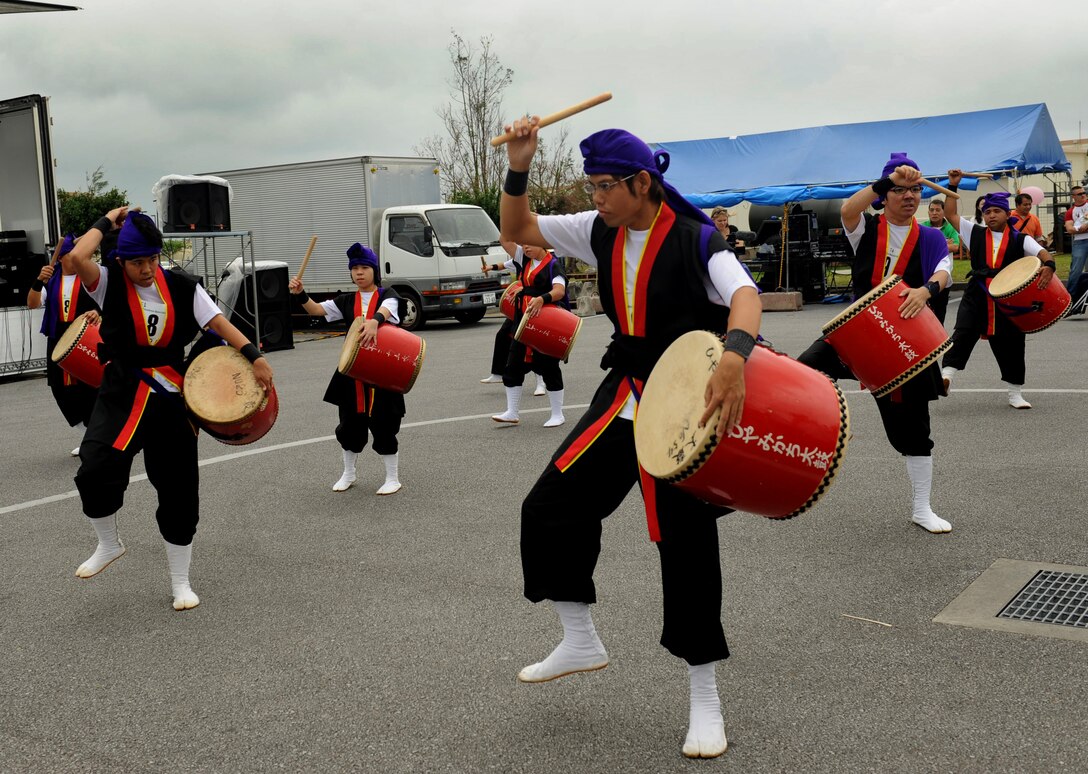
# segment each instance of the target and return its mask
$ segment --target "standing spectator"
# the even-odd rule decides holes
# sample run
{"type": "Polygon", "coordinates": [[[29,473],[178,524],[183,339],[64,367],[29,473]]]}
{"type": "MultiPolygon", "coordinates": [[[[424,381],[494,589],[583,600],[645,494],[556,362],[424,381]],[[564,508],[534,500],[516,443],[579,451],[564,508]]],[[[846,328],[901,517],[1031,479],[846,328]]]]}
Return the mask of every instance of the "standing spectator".
{"type": "Polygon", "coordinates": [[[1017,219],[1014,224],[1010,217],[1010,223],[1021,233],[1033,237],[1042,247],[1047,247],[1047,243],[1040,220],[1031,212],[1033,201],[1030,195],[1025,193],[1020,193],[1015,196],[1015,210],[1011,215],[1017,219]]]}
{"type": "MultiPolygon", "coordinates": [[[[944,203],[943,199],[933,199],[928,206],[929,220],[924,221],[922,225],[940,230],[945,239],[949,254],[955,259],[962,258],[962,244],[958,232],[948,221],[945,217],[944,203]]],[[[951,281],[938,295],[929,302],[932,309],[940,321],[944,323],[951,287],[951,281]]]]}
{"type": "Polygon", "coordinates": [[[1072,245],[1071,249],[1072,259],[1066,286],[1071,295],[1074,293],[1088,257],[1088,197],[1083,186],[1077,185],[1070,190],[1073,198],[1073,208],[1066,213],[1065,228],[1066,232],[1072,235],[1072,245]]]}

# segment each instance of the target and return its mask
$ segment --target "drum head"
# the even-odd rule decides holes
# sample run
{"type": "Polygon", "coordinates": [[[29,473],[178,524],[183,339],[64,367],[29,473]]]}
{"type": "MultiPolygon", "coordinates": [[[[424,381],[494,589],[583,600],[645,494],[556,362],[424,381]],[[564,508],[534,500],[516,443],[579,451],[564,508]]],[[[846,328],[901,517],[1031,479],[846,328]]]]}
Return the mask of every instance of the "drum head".
{"type": "Polygon", "coordinates": [[[693,331],[683,335],[673,342],[658,361],[645,385],[636,415],[635,434],[636,451],[640,464],[651,475],[657,478],[670,478],[691,467],[694,461],[701,460],[717,443],[714,430],[720,416],[720,408],[701,429],[697,424],[704,410],[704,395],[708,380],[720,361],[724,351],[723,341],[717,336],[707,331],[693,331]]]}
{"type": "Polygon", "coordinates": [[[843,312],[823,326],[822,332],[825,336],[851,319],[866,308],[900,281],[900,276],[892,274],[852,304],[843,312]]]}
{"type": "Polygon", "coordinates": [[[59,362],[68,355],[75,346],[90,323],[88,317],[89,311],[77,317],[59,339],[52,354],[52,361],[59,362]]]}
{"type": "Polygon", "coordinates": [[[1031,282],[1041,267],[1041,262],[1037,257],[1030,256],[1019,259],[1002,269],[991,282],[989,288],[990,294],[995,297],[1004,297],[1016,292],[1031,282]]]}
{"type": "Polygon", "coordinates": [[[229,346],[218,346],[201,353],[190,365],[185,375],[183,387],[183,396],[190,411],[203,421],[220,424],[240,421],[254,414],[260,408],[265,397],[264,390],[255,377],[252,365],[237,350],[229,346]]]}
{"type": "Polygon", "coordinates": [[[338,364],[338,371],[343,374],[348,374],[353,364],[358,353],[362,327],[366,321],[363,317],[356,317],[352,322],[348,329],[342,349],[338,364]]]}

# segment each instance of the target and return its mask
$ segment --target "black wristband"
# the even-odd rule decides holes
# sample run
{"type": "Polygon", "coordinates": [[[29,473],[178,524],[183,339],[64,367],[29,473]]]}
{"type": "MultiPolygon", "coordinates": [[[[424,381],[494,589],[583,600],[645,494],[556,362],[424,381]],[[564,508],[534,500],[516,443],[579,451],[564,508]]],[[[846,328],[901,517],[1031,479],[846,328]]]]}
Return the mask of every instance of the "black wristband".
{"type": "Polygon", "coordinates": [[[503,187],[504,193],[511,196],[522,196],[526,194],[527,190],[529,175],[528,171],[520,172],[508,169],[503,187]]]}
{"type": "Polygon", "coordinates": [[[262,355],[257,346],[250,342],[249,342],[240,349],[240,353],[251,363],[253,363],[258,359],[262,357],[262,355]]]}
{"type": "Polygon", "coordinates": [[[110,219],[104,216],[98,219],[92,226],[93,229],[97,229],[104,235],[113,230],[113,222],[109,220],[110,219]]]}
{"type": "Polygon", "coordinates": [[[309,302],[310,298],[308,294],[304,290],[298,294],[294,295],[296,299],[299,304],[304,305],[309,302]]]}
{"type": "Polygon", "coordinates": [[[728,352],[734,352],[740,355],[745,361],[749,358],[756,342],[754,337],[749,333],[741,329],[733,329],[729,331],[724,340],[724,349],[728,352]]]}
{"type": "Polygon", "coordinates": [[[940,283],[936,281],[932,281],[926,285],[926,287],[930,294],[931,298],[935,298],[941,293],[942,287],[940,283]]]}
{"type": "Polygon", "coordinates": [[[955,184],[949,183],[946,187],[950,190],[954,192],[958,191],[958,184],[955,184]]]}
{"type": "Polygon", "coordinates": [[[384,313],[380,311],[376,311],[372,319],[374,319],[380,325],[388,320],[387,319],[384,313]]]}
{"type": "Polygon", "coordinates": [[[871,184],[874,191],[879,197],[884,198],[894,185],[889,177],[884,177],[871,184]]]}
{"type": "Polygon", "coordinates": [[[40,292],[44,287],[44,282],[41,280],[36,278],[32,284],[32,290],[40,292]]]}
{"type": "Polygon", "coordinates": [[[1056,262],[1053,260],[1042,261],[1042,266],[1049,268],[1056,271],[1056,262]]]}

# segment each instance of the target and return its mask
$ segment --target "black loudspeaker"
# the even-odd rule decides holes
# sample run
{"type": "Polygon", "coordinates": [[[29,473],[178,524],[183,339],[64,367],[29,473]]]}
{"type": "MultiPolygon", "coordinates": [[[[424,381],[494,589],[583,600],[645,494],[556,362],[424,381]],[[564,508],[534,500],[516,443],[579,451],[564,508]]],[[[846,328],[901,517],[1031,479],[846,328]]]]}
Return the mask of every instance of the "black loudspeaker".
{"type": "Polygon", "coordinates": [[[289,281],[288,268],[284,266],[265,268],[258,266],[256,278],[256,299],[254,295],[252,272],[247,272],[230,320],[250,341],[256,341],[252,312],[256,310],[260,328],[259,347],[266,352],[293,348],[293,335],[290,311],[289,281]]]}
{"type": "Polygon", "coordinates": [[[0,235],[0,307],[26,306],[27,294],[45,262],[43,256],[29,253],[27,236],[24,231],[2,231],[0,235]]]}
{"type": "Polygon", "coordinates": [[[174,184],[167,191],[167,217],[163,227],[163,233],[207,232],[230,231],[229,190],[224,186],[209,182],[174,184]]]}

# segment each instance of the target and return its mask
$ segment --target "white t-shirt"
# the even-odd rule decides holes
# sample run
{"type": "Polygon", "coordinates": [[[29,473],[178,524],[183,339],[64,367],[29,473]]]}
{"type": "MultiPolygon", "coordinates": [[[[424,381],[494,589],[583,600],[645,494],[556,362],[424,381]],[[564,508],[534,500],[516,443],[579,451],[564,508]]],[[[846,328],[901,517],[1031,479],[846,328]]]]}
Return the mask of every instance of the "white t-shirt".
{"type": "MultiPolygon", "coordinates": [[[[575,257],[592,266],[598,265],[590,241],[593,224],[597,217],[595,210],[570,215],[538,216],[537,221],[541,233],[549,245],[566,255],[575,257]]],[[[755,284],[731,251],[725,250],[713,254],[709,259],[708,268],[709,278],[704,283],[708,298],[712,303],[722,306],[729,306],[736,291],[743,287],[755,288],[755,284]]],[[[628,228],[625,249],[627,308],[633,308],[638,264],[650,231],[634,231],[628,228]]],[[[632,394],[618,416],[624,419],[633,419],[636,405],[632,394]]]]}
{"type": "MultiPolygon", "coordinates": [[[[70,303],[72,296],[72,290],[74,286],[77,275],[71,274],[69,275],[62,275],[62,299],[67,299],[70,303]]],[[[40,300],[43,307],[46,303],[48,298],[48,288],[46,285],[40,292],[40,300]]]]}
{"type": "MultiPolygon", "coordinates": [[[[156,286],[153,282],[149,287],[134,285],[142,310],[150,341],[154,344],[160,339],[166,327],[158,324],[160,317],[167,308],[156,286]]],[[[221,314],[220,310],[201,285],[195,287],[193,302],[193,313],[198,325],[203,329],[217,316],[221,314]]],[[[88,291],[101,309],[104,302],[109,278],[108,270],[99,264],[99,279],[94,289],[88,291]]],[[[153,369],[151,374],[167,391],[178,392],[177,386],[153,369]]]]}
{"type": "MultiPolygon", "coordinates": [[[[970,237],[975,228],[985,230],[986,226],[976,224],[961,216],[960,221],[960,235],[965,244],[970,245],[970,237]]],[[[1024,251],[1026,255],[1037,256],[1044,248],[1033,238],[1029,236],[1025,236],[1024,243],[1024,251]]],[[[993,248],[995,255],[1000,247],[1003,237],[1003,232],[997,232],[993,232],[993,248]]]]}
{"type": "MultiPolygon", "coordinates": [[[[504,269],[511,272],[516,272],[515,262],[524,266],[524,260],[525,256],[522,246],[518,245],[514,257],[506,261],[503,265],[504,269]]],[[[559,284],[566,287],[566,278],[560,275],[552,277],[552,284],[559,284]]],[[[536,259],[531,259],[529,268],[530,272],[538,267],[543,261],[536,259]]],[[[553,254],[553,260],[557,260],[553,254]]]]}
{"type": "MultiPolygon", "coordinates": [[[[903,226],[898,226],[886,221],[889,228],[888,249],[888,258],[884,276],[888,276],[892,273],[911,228],[910,224],[903,226]]],[[[845,222],[843,224],[847,237],[852,249],[856,252],[866,228],[866,218],[862,216],[856,229],[852,232],[847,229],[845,222]]],[[[947,253],[939,262],[933,272],[944,271],[948,273],[948,279],[943,288],[951,285],[952,265],[952,256],[947,253]]],[[[927,284],[931,278],[925,277],[927,284]]],[[[961,219],[961,224],[966,219],[961,219]]]]}
{"type": "MultiPolygon", "coordinates": [[[[390,297],[383,300],[379,307],[382,311],[388,322],[399,324],[398,302],[396,298],[390,297]]],[[[325,318],[327,322],[335,322],[344,319],[344,316],[332,300],[327,300],[320,303],[326,313],[325,318]]],[[[362,292],[362,308],[365,312],[375,291],[362,292]]]]}
{"type": "MultiPolygon", "coordinates": [[[[1072,212],[1072,221],[1074,228],[1082,228],[1088,221],[1088,204],[1075,207],[1072,212]]],[[[1076,233],[1072,236],[1074,240],[1081,240],[1088,239],[1088,232],[1076,233]]]]}

